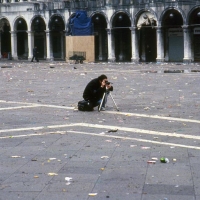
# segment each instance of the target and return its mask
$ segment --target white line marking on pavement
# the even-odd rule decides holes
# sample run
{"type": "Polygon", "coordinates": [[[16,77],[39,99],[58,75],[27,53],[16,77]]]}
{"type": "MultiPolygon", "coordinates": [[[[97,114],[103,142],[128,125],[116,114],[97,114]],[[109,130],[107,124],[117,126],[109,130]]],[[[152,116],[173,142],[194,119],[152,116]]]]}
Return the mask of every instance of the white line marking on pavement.
{"type": "MultiPolygon", "coordinates": [[[[119,115],[123,115],[131,117],[131,116],[140,117],[156,119],[162,120],[177,121],[183,122],[196,123],[200,123],[200,120],[187,119],[181,118],[167,117],[156,115],[150,115],[134,113],[125,112],[113,111],[104,111],[105,114],[112,114],[119,115]]],[[[74,110],[76,108],[74,107],[59,106],[55,105],[39,104],[33,103],[26,103],[22,102],[8,101],[0,100],[0,103],[9,103],[24,104],[32,106],[45,107],[53,108],[64,109],[74,110]]]]}
{"type": "Polygon", "coordinates": [[[32,106],[45,107],[56,108],[63,109],[67,109],[71,110],[75,108],[73,107],[60,106],[54,105],[43,104],[31,103],[23,102],[9,101],[0,100],[0,103],[6,103],[10,104],[8,103],[17,104],[23,104],[32,106]]]}
{"type": "Polygon", "coordinates": [[[63,135],[68,133],[72,133],[79,134],[95,136],[102,137],[112,138],[116,139],[129,140],[141,142],[151,143],[154,144],[165,145],[169,146],[185,148],[196,149],[200,150],[200,147],[194,146],[185,145],[173,143],[169,143],[156,141],[148,140],[137,138],[126,137],[122,136],[110,135],[102,135],[94,133],[83,132],[79,131],[56,131],[54,132],[37,133],[33,134],[20,135],[14,136],[8,136],[0,137],[0,139],[16,138],[29,137],[38,136],[54,134],[59,134],[63,135]]]}
{"type": "Polygon", "coordinates": [[[21,106],[15,107],[10,107],[0,108],[0,111],[7,110],[11,110],[18,109],[29,108],[40,107],[42,106],[37,105],[27,106],[29,105],[25,106],[21,106]]]}
{"type": "Polygon", "coordinates": [[[30,134],[22,135],[10,136],[6,136],[0,137],[0,139],[16,138],[28,137],[35,136],[45,135],[54,134],[66,134],[66,131],[57,131],[53,132],[49,132],[41,133],[30,134]]]}
{"type": "Polygon", "coordinates": [[[55,125],[46,126],[36,127],[23,128],[11,129],[0,130],[0,133],[13,132],[26,131],[48,129],[53,129],[71,127],[86,127],[90,128],[107,129],[107,130],[114,129],[118,129],[118,130],[130,132],[135,133],[154,135],[159,135],[173,137],[183,138],[200,140],[200,136],[190,135],[183,134],[171,133],[156,131],[147,130],[134,128],[124,127],[115,126],[107,125],[102,125],[83,123],[75,123],[73,124],[55,125]]]}
{"type": "Polygon", "coordinates": [[[103,125],[93,124],[83,123],[80,123],[76,124],[76,126],[87,127],[91,128],[108,129],[117,129],[123,131],[131,132],[136,133],[148,134],[153,135],[158,135],[174,137],[178,137],[190,139],[196,139],[200,140],[200,136],[190,135],[183,134],[171,133],[156,131],[147,130],[134,128],[124,127],[119,126],[103,125]]]}
{"type": "Polygon", "coordinates": [[[63,125],[54,125],[48,126],[32,127],[24,128],[8,129],[0,130],[0,133],[12,132],[27,131],[35,130],[50,129],[63,128],[67,127],[76,126],[76,124],[67,124],[63,125]]]}
{"type": "Polygon", "coordinates": [[[200,120],[186,119],[181,118],[167,117],[155,115],[138,114],[136,113],[120,112],[114,111],[104,111],[105,113],[116,114],[128,116],[134,116],[138,117],[151,118],[165,120],[173,121],[188,122],[196,123],[200,123],[200,120]]]}
{"type": "Polygon", "coordinates": [[[143,142],[158,144],[160,145],[160,144],[164,145],[173,146],[185,148],[196,149],[200,149],[200,147],[195,146],[181,145],[183,144],[170,143],[162,142],[150,140],[141,139],[137,138],[125,137],[121,136],[109,135],[103,135],[92,133],[85,132],[75,131],[68,131],[66,132],[73,133],[82,134],[95,136],[102,137],[106,137],[118,139],[127,140],[131,140],[143,142]]]}

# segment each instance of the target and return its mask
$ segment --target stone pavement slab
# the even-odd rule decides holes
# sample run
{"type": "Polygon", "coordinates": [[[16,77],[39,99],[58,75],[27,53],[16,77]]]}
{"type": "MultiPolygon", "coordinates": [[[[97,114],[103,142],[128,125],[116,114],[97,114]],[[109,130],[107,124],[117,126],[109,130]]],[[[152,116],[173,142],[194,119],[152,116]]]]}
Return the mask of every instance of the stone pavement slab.
{"type": "Polygon", "coordinates": [[[199,64],[157,63],[144,64],[116,63],[85,64],[77,65],[60,62],[43,62],[37,63],[9,61],[0,62],[1,66],[13,66],[9,68],[0,68],[1,75],[0,80],[0,119],[1,123],[0,130],[0,200],[13,200],[17,199],[32,200],[52,200],[56,199],[79,200],[97,199],[102,200],[110,199],[115,200],[175,200],[179,199],[188,200],[200,200],[200,176],[199,169],[200,161],[199,157],[200,143],[199,131],[200,117],[200,90],[198,86],[200,82],[199,64]],[[77,112],[77,102],[82,99],[82,92],[85,86],[91,79],[101,74],[107,74],[114,87],[113,96],[119,108],[118,113],[113,103],[109,98],[105,113],[96,110],[92,112],[77,112]],[[170,163],[162,163],[158,160],[162,157],[167,157],[170,163]]]}

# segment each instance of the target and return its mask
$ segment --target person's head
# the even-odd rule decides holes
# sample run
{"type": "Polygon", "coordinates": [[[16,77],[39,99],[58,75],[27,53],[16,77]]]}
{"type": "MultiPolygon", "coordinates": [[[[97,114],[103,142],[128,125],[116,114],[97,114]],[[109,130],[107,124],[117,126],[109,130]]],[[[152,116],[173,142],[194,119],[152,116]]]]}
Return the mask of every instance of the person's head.
{"type": "Polygon", "coordinates": [[[106,82],[107,80],[107,76],[103,74],[102,75],[98,77],[99,82],[102,83],[103,81],[106,82]]]}

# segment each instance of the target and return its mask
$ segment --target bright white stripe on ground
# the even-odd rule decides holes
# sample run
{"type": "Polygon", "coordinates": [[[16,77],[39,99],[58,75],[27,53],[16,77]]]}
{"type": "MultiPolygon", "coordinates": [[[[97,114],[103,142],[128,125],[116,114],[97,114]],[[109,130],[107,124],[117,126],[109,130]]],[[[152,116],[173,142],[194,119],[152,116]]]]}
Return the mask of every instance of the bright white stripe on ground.
{"type": "Polygon", "coordinates": [[[21,106],[15,107],[10,107],[0,108],[0,111],[5,110],[11,110],[18,109],[29,108],[40,107],[42,106],[37,105],[27,106],[29,105],[25,106],[21,106]]]}
{"type": "MultiPolygon", "coordinates": [[[[141,114],[125,112],[111,111],[104,111],[103,113],[107,114],[124,115],[130,117],[132,116],[139,117],[149,118],[162,120],[175,121],[185,122],[194,123],[200,123],[200,120],[186,119],[181,118],[167,117],[155,115],[151,115],[141,114]]],[[[23,104],[33,106],[55,108],[62,109],[66,109],[73,110],[76,108],[74,107],[68,107],[64,106],[50,105],[43,104],[29,103],[20,102],[10,101],[0,100],[0,103],[6,103],[23,104]]]]}
{"type": "Polygon", "coordinates": [[[54,105],[42,104],[32,103],[22,102],[10,101],[0,100],[0,103],[6,103],[10,104],[8,103],[17,104],[23,104],[32,106],[45,107],[56,108],[63,109],[67,109],[72,110],[75,108],[73,107],[60,106],[54,105]]]}
{"type": "Polygon", "coordinates": [[[13,132],[28,131],[35,130],[50,129],[62,128],[74,126],[77,124],[66,124],[68,125],[64,124],[66,125],[54,125],[48,126],[32,127],[24,128],[8,129],[0,130],[0,133],[13,132]]]}
{"type": "Polygon", "coordinates": [[[178,137],[192,139],[196,139],[200,140],[200,136],[190,135],[183,134],[171,133],[156,131],[147,130],[134,128],[125,127],[117,126],[104,125],[94,124],[82,123],[78,123],[80,124],[76,124],[76,126],[86,127],[93,128],[105,129],[110,130],[114,130],[118,129],[118,130],[130,132],[144,134],[154,135],[158,135],[174,137],[178,137]]]}
{"type": "Polygon", "coordinates": [[[200,147],[195,146],[181,145],[183,144],[170,143],[155,141],[151,140],[147,140],[138,138],[126,137],[120,136],[110,135],[106,135],[91,133],[86,132],[74,131],[68,131],[66,132],[73,133],[82,134],[95,136],[104,137],[114,138],[115,139],[130,140],[142,142],[151,143],[162,145],[174,146],[178,147],[187,148],[196,149],[200,149],[200,147]]]}
{"type": "Polygon", "coordinates": [[[151,118],[165,120],[174,121],[187,122],[196,123],[200,123],[200,120],[186,119],[181,118],[167,117],[155,115],[138,114],[136,113],[120,112],[114,111],[104,111],[105,113],[114,114],[129,116],[142,117],[147,118],[151,118]]]}
{"type": "Polygon", "coordinates": [[[115,126],[105,125],[92,124],[84,123],[75,123],[73,124],[55,125],[48,126],[34,127],[24,128],[10,129],[0,130],[0,133],[13,132],[25,131],[38,130],[53,129],[71,127],[83,127],[94,128],[112,130],[117,129],[123,131],[135,133],[145,134],[150,135],[157,135],[182,138],[193,139],[200,140],[200,136],[190,135],[183,134],[171,133],[156,131],[147,130],[134,128],[124,127],[115,126]]]}
{"type": "Polygon", "coordinates": [[[45,135],[54,134],[66,134],[66,131],[57,131],[53,132],[49,132],[41,133],[28,134],[24,135],[26,134],[22,135],[10,136],[6,136],[0,137],[0,139],[16,138],[28,137],[37,136],[45,135]]]}
{"type": "Polygon", "coordinates": [[[103,134],[105,135],[100,134],[92,133],[77,131],[54,131],[56,132],[51,132],[39,133],[23,135],[12,136],[8,136],[0,137],[0,139],[17,138],[27,137],[40,136],[54,134],[59,134],[63,135],[69,133],[86,135],[102,137],[118,139],[127,140],[136,141],[140,142],[156,144],[161,145],[165,145],[169,146],[185,148],[196,149],[200,150],[200,147],[194,146],[185,145],[173,143],[160,142],[158,141],[148,140],[137,138],[126,137],[122,136],[111,135],[103,134]]]}

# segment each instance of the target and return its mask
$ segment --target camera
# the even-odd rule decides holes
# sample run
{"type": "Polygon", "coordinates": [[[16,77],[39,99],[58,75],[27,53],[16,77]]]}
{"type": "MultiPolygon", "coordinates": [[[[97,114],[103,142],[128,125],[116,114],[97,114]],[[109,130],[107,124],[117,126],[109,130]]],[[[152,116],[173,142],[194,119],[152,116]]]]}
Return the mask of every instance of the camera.
{"type": "Polygon", "coordinates": [[[110,82],[106,81],[106,83],[105,81],[106,85],[110,85],[110,82]]]}

